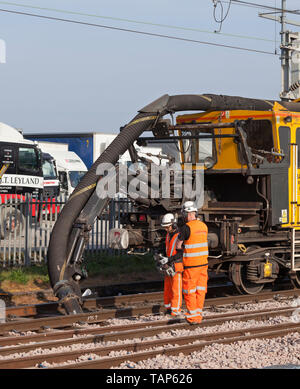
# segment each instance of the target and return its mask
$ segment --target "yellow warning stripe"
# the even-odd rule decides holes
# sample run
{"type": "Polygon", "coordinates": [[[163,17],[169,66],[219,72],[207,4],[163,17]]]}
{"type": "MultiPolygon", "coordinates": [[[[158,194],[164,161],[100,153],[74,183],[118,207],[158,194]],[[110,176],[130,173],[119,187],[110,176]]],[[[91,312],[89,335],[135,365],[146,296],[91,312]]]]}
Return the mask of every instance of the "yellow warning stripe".
{"type": "Polygon", "coordinates": [[[66,261],[65,261],[62,267],[59,278],[59,281],[63,280],[64,278],[63,279],[64,275],[66,266],[66,261]]]}
{"type": "Polygon", "coordinates": [[[93,183],[95,184],[92,184],[82,189],[73,195],[72,194],[69,200],[73,199],[77,196],[80,195],[85,192],[95,187],[96,187],[97,183],[93,183]]]}
{"type": "Polygon", "coordinates": [[[0,180],[8,168],[9,166],[9,164],[4,164],[1,169],[0,172],[0,180]]]}
{"type": "Polygon", "coordinates": [[[274,105],[274,104],[269,101],[265,100],[263,100],[264,102],[270,105],[271,105],[272,108],[274,105]]]}
{"type": "Polygon", "coordinates": [[[212,99],[206,96],[202,95],[197,95],[203,98],[204,99],[205,99],[210,102],[212,101],[212,99]]]}
{"type": "Polygon", "coordinates": [[[157,116],[151,116],[147,117],[144,117],[136,120],[128,124],[126,127],[128,127],[132,125],[137,124],[137,123],[149,120],[156,120],[157,116]]]}

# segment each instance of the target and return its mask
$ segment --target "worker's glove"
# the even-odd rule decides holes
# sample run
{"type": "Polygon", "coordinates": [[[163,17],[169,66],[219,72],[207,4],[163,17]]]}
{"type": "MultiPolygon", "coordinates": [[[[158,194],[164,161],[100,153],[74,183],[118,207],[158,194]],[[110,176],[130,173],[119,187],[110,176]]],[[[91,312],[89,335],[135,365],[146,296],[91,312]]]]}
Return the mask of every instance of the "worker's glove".
{"type": "Polygon", "coordinates": [[[161,254],[154,254],[154,258],[155,262],[159,265],[164,265],[168,263],[168,257],[165,257],[161,254]]]}
{"type": "Polygon", "coordinates": [[[168,263],[169,259],[169,258],[164,256],[161,254],[154,254],[154,258],[157,270],[161,273],[164,274],[168,274],[166,273],[169,267],[168,263]]]}
{"type": "Polygon", "coordinates": [[[165,273],[166,275],[171,277],[175,276],[176,273],[173,267],[173,265],[170,266],[169,265],[165,271],[165,273]]]}
{"type": "Polygon", "coordinates": [[[175,271],[174,266],[170,257],[165,257],[161,255],[160,254],[159,262],[161,271],[166,275],[172,277],[176,274],[175,271]]]}
{"type": "Polygon", "coordinates": [[[159,261],[160,265],[166,265],[168,263],[169,259],[170,258],[161,255],[159,261]]]}

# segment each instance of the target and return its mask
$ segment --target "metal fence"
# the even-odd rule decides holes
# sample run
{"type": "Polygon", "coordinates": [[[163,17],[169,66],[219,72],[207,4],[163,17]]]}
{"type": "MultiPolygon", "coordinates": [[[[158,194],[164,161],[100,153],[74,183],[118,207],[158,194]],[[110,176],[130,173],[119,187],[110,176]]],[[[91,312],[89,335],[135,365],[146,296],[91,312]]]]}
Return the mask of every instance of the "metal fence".
{"type": "MultiPolygon", "coordinates": [[[[59,214],[64,206],[67,200],[66,196],[60,196],[52,200],[42,199],[36,199],[29,195],[13,198],[8,195],[0,205],[0,267],[23,265],[28,266],[39,263],[45,263],[47,259],[47,253],[51,232],[59,214]]],[[[89,242],[86,247],[87,251],[93,253],[101,252],[114,254],[116,252],[108,247],[108,235],[110,228],[120,228],[120,214],[129,212],[132,206],[130,202],[126,199],[120,199],[118,200],[112,200],[101,216],[95,222],[91,232],[89,242]]]]}

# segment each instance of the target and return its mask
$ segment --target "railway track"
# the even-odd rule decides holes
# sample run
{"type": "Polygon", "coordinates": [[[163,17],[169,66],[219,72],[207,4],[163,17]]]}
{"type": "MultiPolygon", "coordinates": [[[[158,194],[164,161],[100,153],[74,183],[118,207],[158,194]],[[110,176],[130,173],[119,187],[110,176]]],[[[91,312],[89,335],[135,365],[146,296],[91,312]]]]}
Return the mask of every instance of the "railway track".
{"type": "MultiPolygon", "coordinates": [[[[87,312],[81,317],[84,318],[92,313],[101,314],[104,319],[116,317],[125,317],[136,314],[157,314],[164,311],[162,304],[163,298],[163,292],[156,292],[118,296],[91,298],[84,299],[83,309],[87,312]]],[[[228,295],[232,290],[232,286],[210,287],[205,302],[205,307],[213,307],[224,304],[237,304],[262,301],[270,299],[277,299],[289,297],[297,297],[300,293],[300,289],[289,289],[285,290],[264,292],[256,295],[228,295]],[[220,294],[220,288],[222,292],[222,297],[210,297],[220,294]]],[[[19,320],[23,317],[26,318],[40,318],[46,316],[45,320],[47,320],[47,316],[64,315],[56,301],[51,303],[37,304],[9,307],[6,310],[6,317],[9,322],[19,320]]]]}
{"type": "Polygon", "coordinates": [[[291,322],[278,324],[271,326],[248,327],[231,331],[212,332],[199,334],[199,327],[202,331],[229,321],[253,323],[253,320],[265,320],[271,317],[284,316],[288,317],[292,316],[295,308],[291,308],[271,309],[248,312],[228,313],[208,316],[200,325],[192,327],[182,319],[162,320],[148,322],[134,323],[116,326],[107,325],[94,328],[80,328],[24,335],[20,338],[10,336],[0,337],[0,369],[8,369],[46,367],[64,368],[99,368],[104,369],[116,367],[127,361],[136,362],[154,357],[158,355],[172,355],[185,354],[200,350],[206,346],[217,343],[230,343],[258,338],[266,338],[279,337],[292,332],[300,332],[300,323],[291,322]],[[188,335],[176,336],[177,331],[188,330],[188,335]],[[159,334],[164,334],[164,339],[159,339],[159,334]],[[39,355],[27,355],[31,352],[39,355]],[[59,367],[55,364],[64,364],[59,367]],[[127,341],[121,344],[120,341],[127,341]]]}
{"type": "MultiPolygon", "coordinates": [[[[147,292],[132,294],[118,295],[102,297],[93,297],[98,294],[94,292],[96,290],[92,288],[93,292],[90,298],[84,298],[84,304],[83,308],[86,310],[93,310],[106,307],[121,307],[127,305],[143,302],[161,302],[163,299],[163,292],[161,288],[156,292],[147,292]]],[[[6,315],[8,319],[19,317],[36,317],[47,314],[55,314],[64,313],[60,309],[57,301],[47,302],[47,303],[10,306],[6,307],[6,315]]],[[[210,285],[208,288],[208,296],[212,297],[221,294],[225,296],[230,293],[233,293],[233,286],[220,283],[216,285],[210,285]]],[[[149,287],[144,289],[149,290],[149,287]]]]}
{"type": "Polygon", "coordinates": [[[279,316],[290,317],[296,312],[294,307],[258,310],[249,312],[244,309],[244,304],[251,303],[284,301],[294,299],[300,296],[300,289],[263,292],[257,295],[241,295],[217,297],[208,297],[205,302],[205,314],[203,322],[198,326],[191,326],[182,319],[166,319],[161,315],[165,310],[162,304],[162,292],[157,292],[108,297],[88,298],[84,301],[84,313],[76,315],[65,315],[59,312],[57,303],[52,303],[28,306],[7,308],[7,321],[0,324],[0,369],[33,368],[46,367],[65,368],[99,368],[104,369],[119,366],[127,361],[136,362],[162,355],[170,355],[189,354],[211,344],[222,343],[226,344],[258,338],[265,338],[279,337],[292,332],[300,332],[300,324],[292,321],[271,326],[253,327],[231,331],[222,331],[216,330],[211,333],[198,333],[197,328],[205,331],[209,328],[231,321],[240,323],[256,320],[265,320],[279,316]],[[123,323],[119,325],[111,325],[111,320],[122,319],[123,323]],[[223,312],[233,307],[239,310],[235,313],[223,312]],[[175,336],[177,331],[188,331],[188,334],[175,336]],[[139,322],[135,321],[141,316],[149,319],[139,322]],[[168,334],[165,339],[160,339],[161,334],[168,334]]]}
{"type": "MultiPolygon", "coordinates": [[[[280,284],[282,289],[266,291],[256,295],[248,295],[242,296],[236,293],[236,291],[231,283],[223,283],[220,278],[216,283],[211,283],[208,288],[206,299],[206,304],[213,305],[214,303],[221,304],[224,298],[225,303],[232,298],[234,304],[236,302],[260,301],[265,298],[270,298],[277,293],[293,294],[297,295],[299,289],[292,289],[289,283],[280,284]],[[211,300],[217,296],[223,296],[218,300],[211,300]]],[[[129,306],[133,304],[161,302],[163,301],[163,291],[161,290],[154,292],[119,295],[100,297],[93,297],[98,295],[92,287],[93,292],[90,297],[84,299],[83,309],[87,311],[101,310],[107,307],[111,307],[120,308],[125,306],[129,306]]],[[[11,306],[6,307],[6,316],[8,320],[14,320],[20,317],[36,317],[36,318],[47,315],[64,314],[56,301],[46,303],[11,306]]],[[[156,314],[158,308],[156,307],[156,314]]]]}
{"type": "MultiPolygon", "coordinates": [[[[154,281],[134,282],[120,284],[104,285],[97,285],[91,286],[87,283],[86,286],[82,286],[82,292],[89,288],[93,296],[102,297],[107,297],[133,294],[154,292],[163,290],[163,280],[152,280],[154,281]]],[[[54,295],[52,289],[46,289],[42,290],[17,292],[10,292],[0,291],[0,299],[4,300],[7,307],[19,305],[24,305],[24,303],[18,303],[18,301],[22,301],[22,298],[26,298],[43,302],[54,302],[58,299],[54,295]]],[[[226,286],[229,290],[229,286],[232,285],[225,276],[217,276],[215,275],[210,278],[208,286],[213,289],[218,285],[226,286]]]]}

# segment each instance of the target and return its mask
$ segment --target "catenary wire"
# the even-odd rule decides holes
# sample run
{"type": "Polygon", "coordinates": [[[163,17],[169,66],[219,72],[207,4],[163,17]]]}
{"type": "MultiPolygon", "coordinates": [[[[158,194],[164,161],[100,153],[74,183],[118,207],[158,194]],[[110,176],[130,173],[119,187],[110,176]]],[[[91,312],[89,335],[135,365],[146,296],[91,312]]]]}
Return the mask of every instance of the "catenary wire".
{"type": "MultiPolygon", "coordinates": [[[[40,7],[26,4],[14,3],[10,2],[0,1],[0,4],[10,5],[19,7],[39,10],[70,14],[88,17],[92,17],[121,22],[125,22],[146,25],[157,27],[161,27],[186,31],[191,31],[203,33],[215,34],[215,32],[207,30],[198,29],[196,28],[179,26],[163,24],[141,21],[132,19],[120,18],[116,17],[85,13],[67,10],[52,8],[40,7]]],[[[259,40],[269,42],[273,42],[273,40],[260,37],[240,35],[238,34],[234,34],[219,32],[225,36],[244,39],[255,40],[259,40]]]]}
{"type": "Polygon", "coordinates": [[[224,16],[224,11],[223,2],[220,0],[213,0],[214,6],[213,15],[215,22],[219,24],[219,30],[214,32],[220,33],[222,28],[223,23],[226,19],[228,15],[232,4],[232,0],[229,0],[229,4],[225,14],[224,16]],[[221,18],[218,20],[216,16],[216,10],[219,3],[221,10],[221,18]]]}
{"type": "Polygon", "coordinates": [[[66,22],[80,25],[84,25],[92,27],[96,27],[118,31],[129,32],[142,35],[157,37],[175,40],[206,45],[214,46],[218,47],[234,49],[244,51],[262,54],[277,55],[272,52],[267,51],[248,48],[237,46],[228,45],[217,43],[203,41],[192,39],[174,36],[147,32],[143,31],[110,26],[84,22],[71,19],[66,19],[36,14],[23,12],[4,9],[0,9],[0,12],[8,13],[39,18],[48,20],[66,22]]]}
{"type": "MultiPolygon", "coordinates": [[[[293,10],[278,8],[262,4],[249,2],[248,1],[238,0],[231,0],[234,3],[241,5],[257,8],[262,8],[278,12],[282,12],[283,11],[287,13],[295,14],[296,15],[300,15],[300,10],[293,10]]],[[[223,2],[229,3],[230,0],[227,0],[223,2]]]]}

